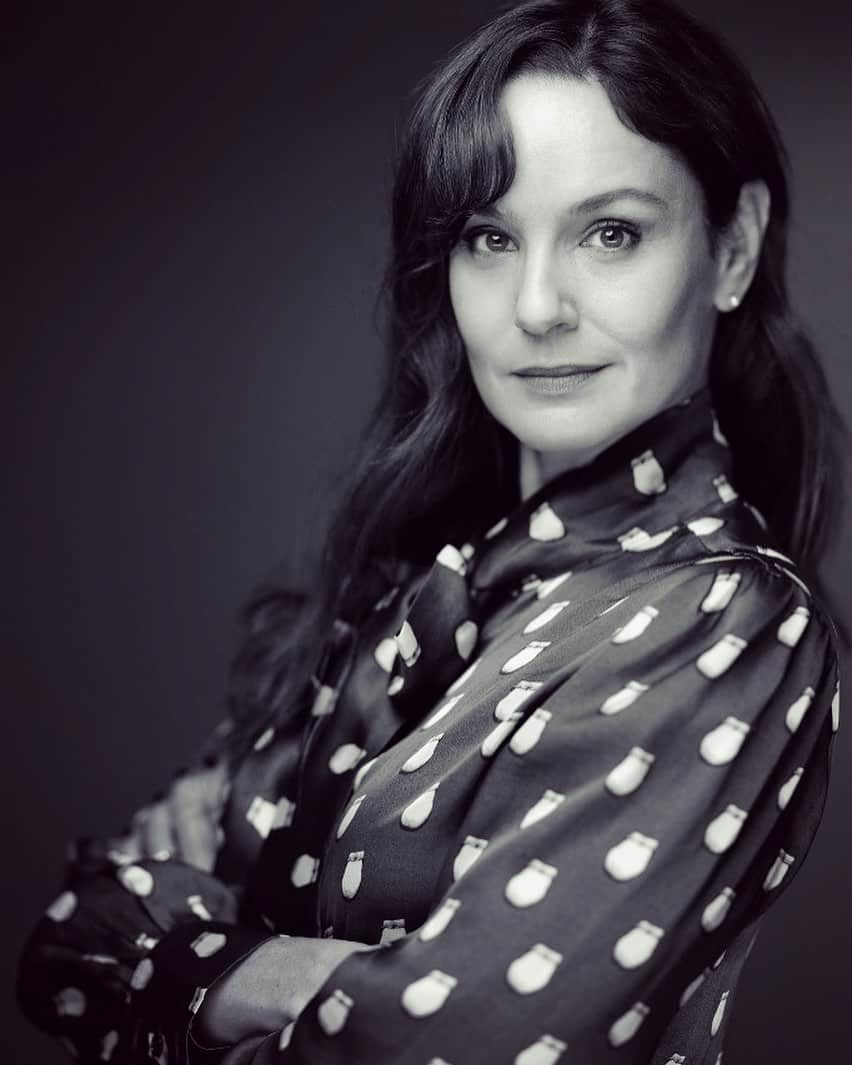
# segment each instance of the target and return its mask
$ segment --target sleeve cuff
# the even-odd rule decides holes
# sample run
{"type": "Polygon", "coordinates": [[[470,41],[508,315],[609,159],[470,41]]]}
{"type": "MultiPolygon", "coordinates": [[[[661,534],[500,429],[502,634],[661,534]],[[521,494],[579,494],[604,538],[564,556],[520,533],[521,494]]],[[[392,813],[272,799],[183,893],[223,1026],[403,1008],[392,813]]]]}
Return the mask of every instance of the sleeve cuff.
{"type": "Polygon", "coordinates": [[[224,922],[199,919],[178,925],[161,938],[156,946],[137,966],[131,979],[131,995],[139,1024],[136,1034],[137,1046],[154,1061],[166,1054],[168,1060],[191,1065],[213,1065],[234,1045],[207,1047],[198,1042],[191,1030],[196,1016],[213,984],[265,942],[273,938],[268,931],[224,922]]]}

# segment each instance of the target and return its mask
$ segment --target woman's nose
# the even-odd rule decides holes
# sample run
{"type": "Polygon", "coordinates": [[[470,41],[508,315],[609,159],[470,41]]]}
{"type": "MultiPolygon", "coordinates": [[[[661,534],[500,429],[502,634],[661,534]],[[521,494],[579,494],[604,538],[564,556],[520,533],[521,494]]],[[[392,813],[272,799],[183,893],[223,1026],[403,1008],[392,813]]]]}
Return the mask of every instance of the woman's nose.
{"type": "Polygon", "coordinates": [[[549,254],[527,255],[523,263],[522,271],[516,296],[515,323],[524,332],[534,335],[544,335],[559,324],[576,329],[577,321],[577,308],[564,264],[557,263],[554,256],[549,254]]]}

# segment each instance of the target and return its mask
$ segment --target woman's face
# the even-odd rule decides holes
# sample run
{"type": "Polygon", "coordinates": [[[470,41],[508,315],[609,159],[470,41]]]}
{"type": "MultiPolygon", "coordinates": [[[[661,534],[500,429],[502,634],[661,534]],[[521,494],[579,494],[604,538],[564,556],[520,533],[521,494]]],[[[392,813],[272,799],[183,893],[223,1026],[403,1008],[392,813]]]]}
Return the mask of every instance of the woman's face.
{"type": "Polygon", "coordinates": [[[546,479],[564,469],[587,463],[622,435],[704,385],[717,311],[714,303],[720,276],[705,232],[703,191],[686,166],[669,150],[630,131],[618,118],[603,88],[596,82],[535,73],[516,77],[505,86],[502,101],[512,132],[517,172],[510,188],[493,206],[470,217],[450,258],[449,279],[451,301],[477,389],[490,413],[525,445],[540,453],[540,470],[546,479]]]}

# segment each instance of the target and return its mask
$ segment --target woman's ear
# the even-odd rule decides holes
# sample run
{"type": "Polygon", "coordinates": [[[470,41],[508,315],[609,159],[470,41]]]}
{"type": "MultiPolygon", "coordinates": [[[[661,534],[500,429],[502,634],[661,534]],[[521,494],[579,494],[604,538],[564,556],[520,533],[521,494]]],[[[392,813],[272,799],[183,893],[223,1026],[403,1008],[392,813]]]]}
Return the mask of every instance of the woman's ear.
{"type": "Polygon", "coordinates": [[[735,309],[743,300],[754,276],[770,215],[771,197],[767,184],[760,179],[744,183],[740,190],[736,212],[720,241],[718,253],[718,265],[717,280],[714,302],[719,311],[726,312],[735,309]]]}

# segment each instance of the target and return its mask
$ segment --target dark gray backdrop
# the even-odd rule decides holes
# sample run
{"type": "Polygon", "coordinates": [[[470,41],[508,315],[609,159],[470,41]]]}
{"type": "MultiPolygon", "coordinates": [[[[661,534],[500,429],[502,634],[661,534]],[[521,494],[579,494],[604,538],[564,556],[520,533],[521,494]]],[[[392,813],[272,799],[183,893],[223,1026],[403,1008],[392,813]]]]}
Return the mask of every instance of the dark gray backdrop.
{"type": "MultiPolygon", "coordinates": [[[[362,1],[295,10],[295,4],[67,6],[66,13],[21,16],[1,43],[7,75],[4,167],[11,180],[4,240],[4,400],[3,604],[6,609],[5,812],[7,832],[2,878],[3,1062],[50,1065],[64,1056],[16,1015],[11,999],[14,962],[25,932],[54,895],[65,841],[74,834],[111,832],[183,761],[219,714],[237,607],[258,578],[317,543],[340,469],[374,396],[380,354],[371,319],[385,248],[390,145],[403,97],[456,40],[495,10],[494,0],[362,1]]],[[[721,29],[748,59],[789,141],[797,181],[791,284],[822,349],[839,405],[852,419],[852,377],[848,353],[850,101],[846,77],[852,17],[828,1],[781,3],[693,0],[687,5],[721,29]]],[[[786,1064],[832,1057],[852,1038],[848,1002],[850,853],[845,837],[852,753],[841,730],[828,812],[806,868],[766,924],[738,997],[725,1065],[786,1064]]],[[[842,597],[850,582],[848,520],[826,572],[842,597]]]]}

